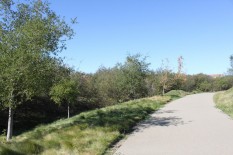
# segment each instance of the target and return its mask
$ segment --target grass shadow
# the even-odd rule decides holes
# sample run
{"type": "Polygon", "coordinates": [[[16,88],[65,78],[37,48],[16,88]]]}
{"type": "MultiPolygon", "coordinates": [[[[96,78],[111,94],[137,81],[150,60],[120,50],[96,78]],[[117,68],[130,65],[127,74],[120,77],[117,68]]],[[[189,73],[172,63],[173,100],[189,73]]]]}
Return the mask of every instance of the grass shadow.
{"type": "Polygon", "coordinates": [[[3,155],[24,155],[20,153],[13,150],[2,145],[0,145],[0,154],[3,155]]]}

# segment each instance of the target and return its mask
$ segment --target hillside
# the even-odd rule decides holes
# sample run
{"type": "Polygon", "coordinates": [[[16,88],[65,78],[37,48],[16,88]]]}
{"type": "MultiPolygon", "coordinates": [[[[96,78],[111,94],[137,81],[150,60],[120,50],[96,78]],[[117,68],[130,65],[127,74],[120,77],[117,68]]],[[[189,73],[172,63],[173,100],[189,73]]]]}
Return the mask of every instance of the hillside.
{"type": "Polygon", "coordinates": [[[156,110],[171,100],[171,96],[166,96],[162,97],[155,97],[136,100],[100,109],[82,113],[73,117],[69,119],[65,119],[59,120],[51,124],[47,125],[42,125],[38,127],[31,131],[22,134],[14,138],[11,143],[0,142],[0,154],[9,154],[13,155],[26,154],[42,154],[46,155],[55,154],[83,154],[87,155],[101,154],[105,153],[108,149],[113,144],[120,139],[134,127],[138,122],[147,118],[149,114],[156,110]]]}
{"type": "Polygon", "coordinates": [[[217,93],[214,97],[215,103],[216,103],[216,107],[220,109],[227,114],[233,118],[233,88],[230,89],[224,92],[217,93]]]}

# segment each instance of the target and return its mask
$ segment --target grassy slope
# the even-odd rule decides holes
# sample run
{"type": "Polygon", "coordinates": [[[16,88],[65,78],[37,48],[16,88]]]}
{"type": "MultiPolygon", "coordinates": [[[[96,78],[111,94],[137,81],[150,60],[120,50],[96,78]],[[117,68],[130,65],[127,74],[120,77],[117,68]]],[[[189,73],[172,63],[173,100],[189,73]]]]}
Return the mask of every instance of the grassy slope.
{"type": "Polygon", "coordinates": [[[156,110],[162,106],[166,103],[172,99],[168,95],[163,97],[156,97],[137,100],[132,101],[109,107],[104,108],[97,110],[82,113],[69,119],[65,119],[59,120],[49,125],[44,125],[37,127],[33,130],[25,133],[14,138],[11,143],[0,143],[0,154],[42,154],[46,155],[55,154],[71,154],[94,155],[101,154],[105,153],[108,148],[117,141],[123,137],[126,133],[131,131],[133,126],[135,126],[139,121],[143,120],[149,116],[149,114],[156,110]]]}
{"type": "Polygon", "coordinates": [[[214,98],[216,105],[216,107],[220,109],[227,114],[233,118],[233,88],[230,89],[224,92],[220,92],[215,95],[214,98]]]}
{"type": "Polygon", "coordinates": [[[165,94],[165,95],[173,97],[174,99],[177,98],[183,97],[190,94],[191,93],[186,92],[182,90],[172,90],[168,92],[165,94]]]}

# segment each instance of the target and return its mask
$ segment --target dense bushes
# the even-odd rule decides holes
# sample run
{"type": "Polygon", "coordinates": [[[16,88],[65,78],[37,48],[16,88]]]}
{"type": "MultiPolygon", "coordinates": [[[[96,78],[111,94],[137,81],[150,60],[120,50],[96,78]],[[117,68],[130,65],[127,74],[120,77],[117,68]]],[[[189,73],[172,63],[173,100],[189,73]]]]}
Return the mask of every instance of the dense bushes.
{"type": "Polygon", "coordinates": [[[118,64],[114,67],[109,69],[103,67],[98,70],[94,76],[94,83],[95,87],[97,90],[100,98],[103,105],[115,104],[121,102],[127,101],[128,100],[135,99],[147,96],[148,93],[147,90],[145,81],[148,70],[148,65],[145,61],[145,59],[141,59],[140,55],[135,55],[133,56],[128,56],[124,64],[118,64]]]}

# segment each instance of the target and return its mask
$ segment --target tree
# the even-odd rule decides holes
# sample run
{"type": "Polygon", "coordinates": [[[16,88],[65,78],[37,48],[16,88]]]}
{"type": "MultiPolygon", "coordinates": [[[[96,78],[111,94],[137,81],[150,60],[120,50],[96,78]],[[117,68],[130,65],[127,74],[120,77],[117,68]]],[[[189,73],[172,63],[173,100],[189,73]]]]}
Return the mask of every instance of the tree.
{"type": "Polygon", "coordinates": [[[186,79],[184,83],[182,88],[184,91],[191,92],[195,90],[196,90],[196,86],[195,77],[194,75],[188,75],[187,74],[186,79]]]}
{"type": "Polygon", "coordinates": [[[126,59],[126,60],[123,64],[119,63],[117,64],[112,68],[107,68],[103,67],[99,68],[99,69],[94,76],[95,78],[95,87],[97,88],[100,99],[101,97],[101,102],[104,106],[107,105],[114,104],[132,99],[143,97],[147,95],[147,90],[145,80],[148,70],[148,65],[150,65],[146,62],[146,58],[142,58],[141,55],[137,54],[135,55],[129,55],[126,59]]]}
{"type": "Polygon", "coordinates": [[[165,93],[165,91],[167,91],[170,87],[171,89],[171,87],[173,83],[173,78],[171,78],[171,74],[172,72],[170,68],[169,70],[168,61],[169,60],[166,60],[166,64],[165,65],[163,61],[162,64],[162,66],[158,69],[157,74],[159,74],[159,78],[160,84],[162,88],[162,95],[166,94],[165,93]]]}
{"type": "Polygon", "coordinates": [[[182,56],[181,55],[178,59],[178,70],[176,74],[175,75],[174,80],[173,89],[180,90],[178,89],[182,89],[182,87],[186,80],[186,76],[184,72],[183,71],[183,62],[184,60],[182,56]]]}
{"type": "Polygon", "coordinates": [[[233,87],[233,76],[222,76],[224,77],[219,77],[214,79],[213,86],[213,90],[216,91],[228,90],[229,89],[232,87],[233,87]]]}
{"type": "Polygon", "coordinates": [[[94,85],[97,90],[98,95],[100,100],[99,99],[99,104],[102,106],[112,105],[117,103],[120,102],[125,99],[125,94],[123,94],[123,88],[124,76],[122,71],[117,67],[110,68],[100,67],[94,76],[94,85]]]}
{"type": "Polygon", "coordinates": [[[119,67],[123,74],[121,75],[125,78],[121,79],[123,80],[121,84],[122,84],[124,94],[126,94],[128,99],[134,99],[142,97],[145,97],[147,94],[147,90],[145,80],[147,74],[149,70],[148,67],[150,64],[146,62],[146,57],[141,57],[140,53],[135,55],[130,55],[126,58],[126,62],[122,65],[119,66],[119,67]]]}
{"type": "Polygon", "coordinates": [[[13,114],[16,107],[24,101],[32,99],[34,96],[48,92],[49,88],[56,80],[56,70],[62,62],[59,58],[56,57],[57,53],[61,51],[65,48],[65,41],[73,36],[73,30],[49,8],[48,2],[43,2],[39,0],[29,0],[24,3],[14,2],[14,0],[2,0],[0,3],[0,77],[0,103],[4,105],[4,107],[9,108],[8,126],[7,133],[7,142],[12,138],[13,128],[13,114]]]}
{"type": "Polygon", "coordinates": [[[212,90],[213,86],[212,88],[213,84],[213,78],[211,76],[204,74],[201,73],[201,74],[194,75],[195,85],[195,89],[201,91],[207,92],[212,90]]]}
{"type": "Polygon", "coordinates": [[[149,96],[152,96],[157,95],[161,93],[160,91],[159,84],[160,86],[158,78],[158,74],[155,73],[157,72],[151,71],[150,71],[146,77],[145,82],[146,82],[146,86],[148,93],[149,96]]]}
{"type": "Polygon", "coordinates": [[[93,74],[88,74],[81,72],[76,72],[71,75],[71,79],[76,81],[78,89],[78,100],[76,105],[79,107],[82,106],[88,109],[99,108],[100,106],[100,104],[98,103],[102,103],[100,100],[100,96],[99,96],[97,87],[95,86],[95,82],[93,74]]]}
{"type": "Polygon", "coordinates": [[[55,103],[60,104],[63,102],[66,102],[67,104],[67,112],[68,114],[67,116],[69,119],[70,115],[70,106],[71,104],[76,102],[77,101],[78,93],[77,85],[76,81],[75,81],[71,79],[63,79],[58,83],[54,85],[51,89],[50,93],[51,97],[55,102],[55,103]]]}
{"type": "Polygon", "coordinates": [[[233,75],[233,55],[230,56],[230,61],[231,67],[228,71],[229,74],[232,75],[233,75]]]}

